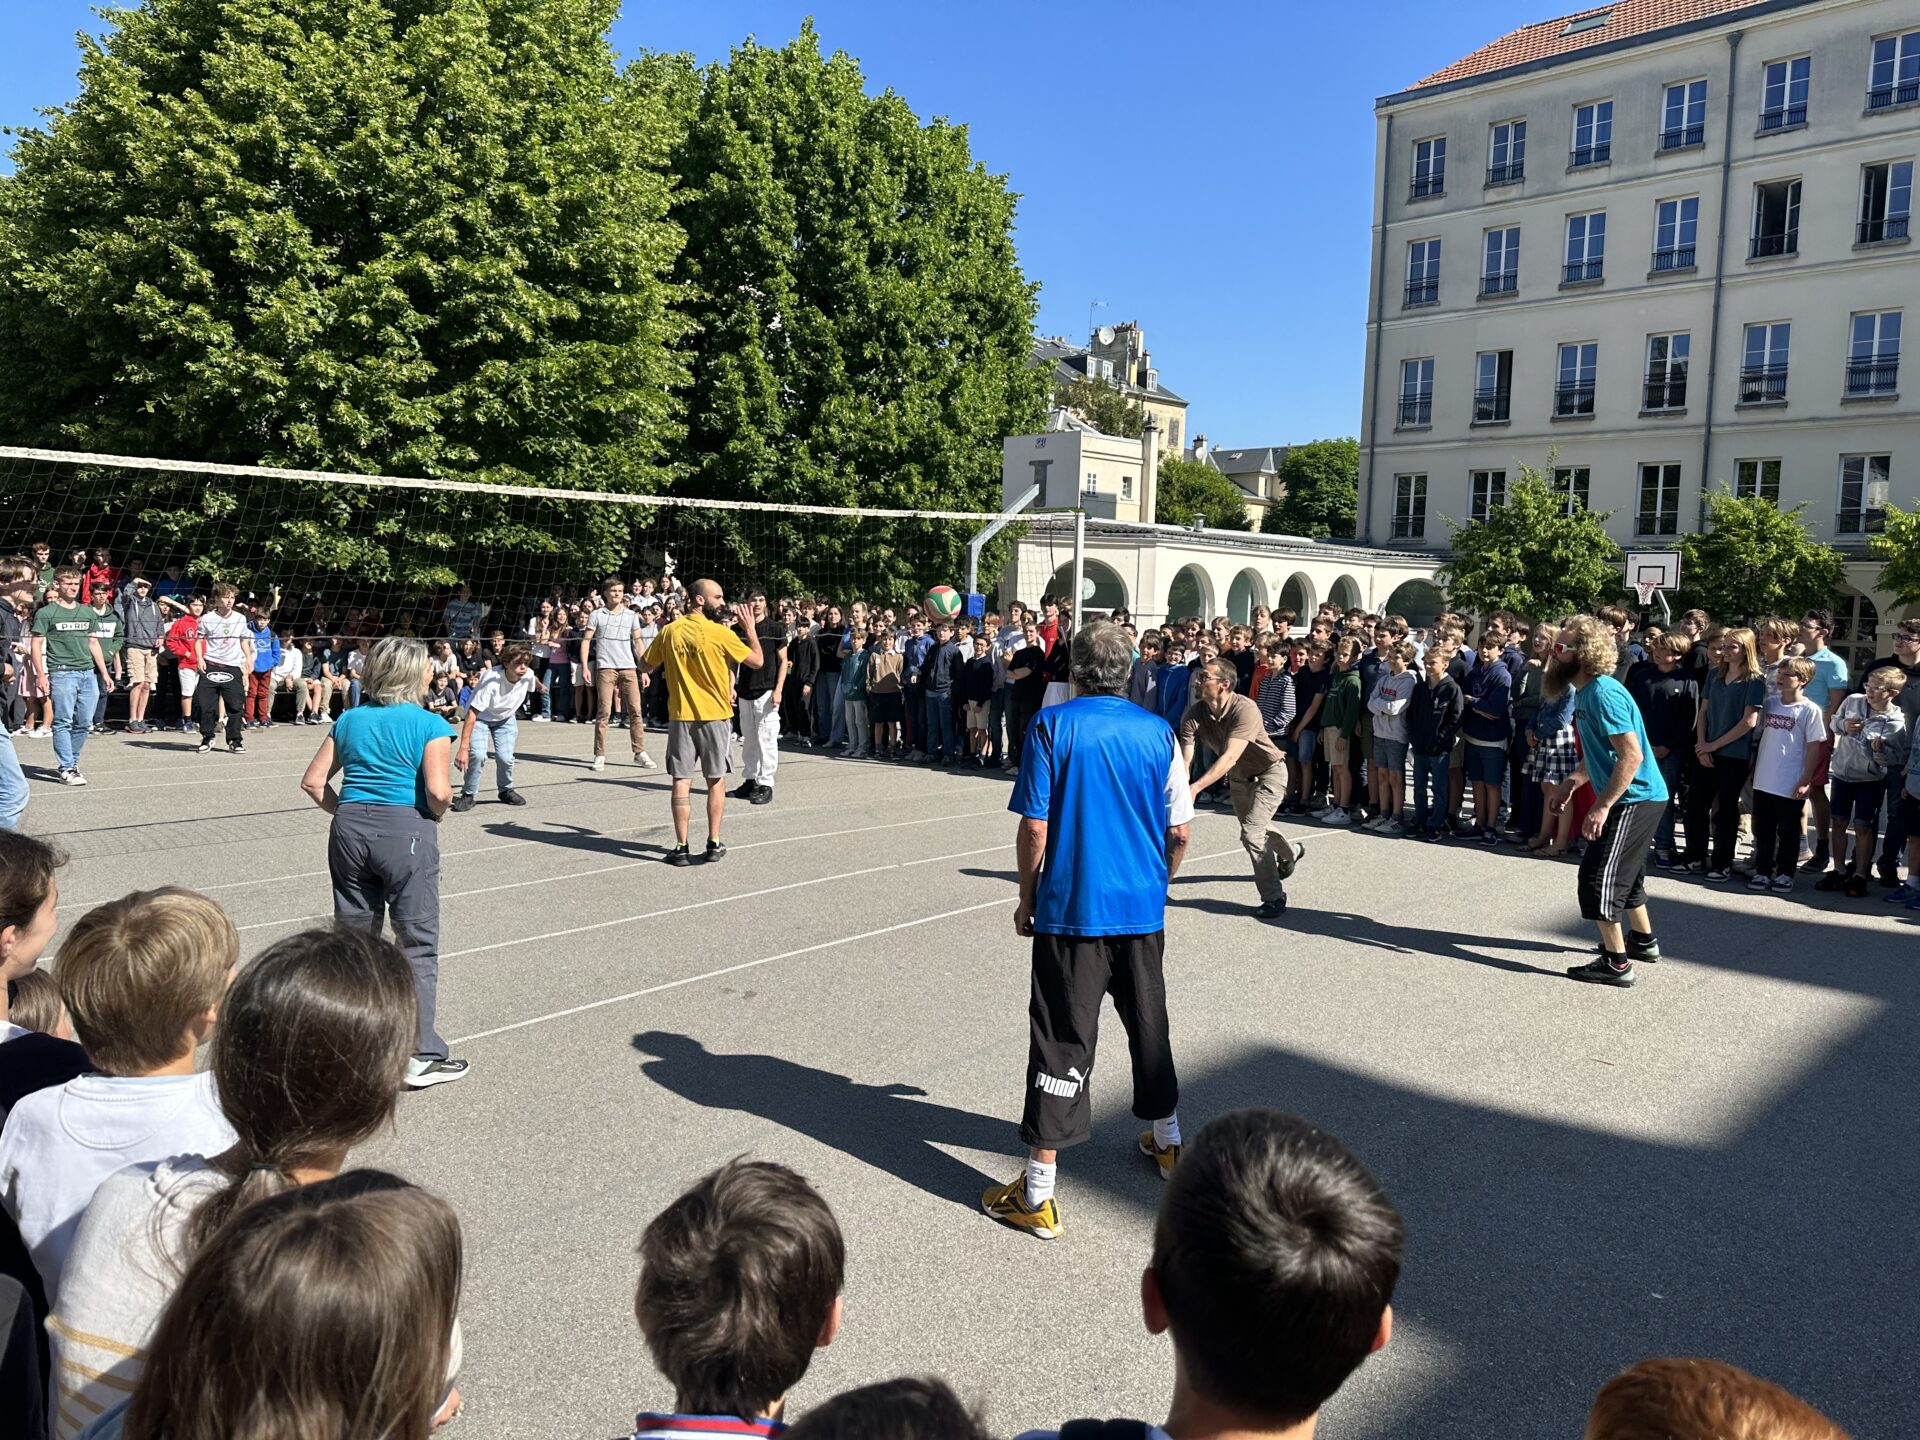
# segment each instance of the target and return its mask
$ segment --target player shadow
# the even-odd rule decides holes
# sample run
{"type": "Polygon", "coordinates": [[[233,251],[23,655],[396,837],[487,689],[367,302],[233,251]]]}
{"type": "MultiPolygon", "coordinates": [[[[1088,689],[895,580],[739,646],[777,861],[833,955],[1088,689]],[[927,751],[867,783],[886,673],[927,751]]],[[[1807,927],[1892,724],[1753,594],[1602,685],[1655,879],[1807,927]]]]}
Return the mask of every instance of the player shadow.
{"type": "MultiPolygon", "coordinates": [[[[1312,934],[1403,954],[1416,954],[1455,959],[1520,974],[1564,977],[1564,964],[1548,968],[1490,956],[1474,948],[1467,938],[1455,932],[1391,924],[1370,916],[1303,906],[1289,910],[1282,924],[1298,933],[1312,934]]],[[[1482,942],[1496,948],[1574,959],[1586,952],[1578,943],[1531,940],[1492,934],[1482,942]]]]}
{"type": "Polygon", "coordinates": [[[640,1055],[655,1057],[641,1064],[642,1074],[662,1088],[703,1108],[742,1111],[790,1129],[875,1168],[938,1199],[975,1209],[981,1189],[996,1178],[936,1148],[941,1145],[1003,1153],[1019,1151],[1016,1127],[1005,1118],[977,1114],[926,1100],[924,1089],[904,1083],[873,1085],[770,1055],[712,1053],[693,1037],[662,1031],[634,1034],[630,1044],[640,1055]]]}
{"type": "Polygon", "coordinates": [[[992,879],[1016,884],[1019,879],[1018,870],[1005,870],[980,867],[962,867],[957,871],[959,875],[972,878],[992,879]]]}
{"type": "Polygon", "coordinates": [[[539,828],[514,821],[487,822],[482,826],[488,834],[515,841],[553,846],[622,859],[640,859],[666,854],[668,846],[611,835],[582,826],[549,821],[549,828],[539,828]]]}

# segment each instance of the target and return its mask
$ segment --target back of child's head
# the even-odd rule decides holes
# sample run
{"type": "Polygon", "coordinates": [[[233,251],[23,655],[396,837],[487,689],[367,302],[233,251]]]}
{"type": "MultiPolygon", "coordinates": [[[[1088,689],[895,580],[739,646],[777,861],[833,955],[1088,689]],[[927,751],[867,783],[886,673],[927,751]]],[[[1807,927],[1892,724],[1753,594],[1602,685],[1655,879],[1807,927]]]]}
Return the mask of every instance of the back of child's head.
{"type": "Polygon", "coordinates": [[[57,979],[77,1037],[97,1069],[105,1075],[131,1075],[152,1071],[179,1060],[191,1044],[185,1037],[194,1022],[220,1002],[238,958],[238,936],[224,911],[214,901],[186,889],[170,887],[134,893],[94,908],[79,920],[60,948],[57,979]]]}
{"type": "Polygon", "coordinates": [[[458,1222],[447,1203],[387,1173],[361,1169],[267,1198],[237,1214],[195,1257],[157,1324],[124,1422],[125,1440],[234,1440],[262,1436],[379,1436],[386,1440],[427,1440],[444,1391],[460,1285],[462,1246],[458,1222]]]}
{"type": "Polygon", "coordinates": [[[32,969],[54,928],[57,903],[56,872],[66,859],[63,853],[45,841],[12,829],[0,829],[0,975],[11,979],[32,969]]]}
{"type": "Polygon", "coordinates": [[[1615,1376],[1598,1391],[1588,1418],[1584,1440],[1847,1440],[1846,1432],[1783,1388],[1724,1362],[1703,1358],[1671,1357],[1644,1360],[1615,1376]]]}
{"type": "Polygon", "coordinates": [[[7,982],[8,1019],[22,1029],[55,1036],[60,1029],[64,1010],[55,979],[45,971],[35,969],[7,982]]]}
{"type": "Polygon", "coordinates": [[[933,1377],[905,1377],[866,1385],[835,1396],[810,1410],[786,1431],[786,1440],[988,1440],[979,1419],[944,1381],[933,1377]]]}
{"type": "Polygon", "coordinates": [[[831,1321],[842,1286],[845,1258],[841,1229],[824,1200],[795,1172],[777,1164],[737,1159],[709,1174],[668,1206],[646,1229],[639,1248],[642,1264],[635,1302],[636,1316],[656,1366],[675,1386],[679,1410],[752,1419],[769,1409],[803,1377],[831,1321]]]}
{"type": "Polygon", "coordinates": [[[291,1185],[293,1172],[340,1156],[371,1137],[391,1120],[416,1037],[418,1005],[414,980],[404,957],[391,943],[362,927],[309,930],[281,939],[250,963],[228,992],[211,1049],[211,1065],[223,1113],[237,1136],[236,1146],[212,1162],[230,1183],[196,1208],[188,1250],[198,1249],[235,1212],[291,1185]]]}
{"type": "Polygon", "coordinates": [[[1401,1218],[1369,1173],[1337,1140],[1295,1116],[1252,1108],[1220,1116],[1200,1130],[1165,1189],[1155,1228],[1152,1270],[1184,1372],[1197,1393],[1264,1429],[1293,1427],[1315,1414],[1375,1347],[1400,1270],[1404,1233],[1401,1218]]]}

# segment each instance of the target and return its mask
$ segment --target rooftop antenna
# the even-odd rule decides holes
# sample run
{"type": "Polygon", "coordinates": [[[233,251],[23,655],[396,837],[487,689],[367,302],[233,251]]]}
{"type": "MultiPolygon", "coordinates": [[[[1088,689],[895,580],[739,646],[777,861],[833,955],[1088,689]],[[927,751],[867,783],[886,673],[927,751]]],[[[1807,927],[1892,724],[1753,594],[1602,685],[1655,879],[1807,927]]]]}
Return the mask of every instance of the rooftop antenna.
{"type": "MultiPolygon", "coordinates": [[[[1093,332],[1093,313],[1096,308],[1107,308],[1108,302],[1098,299],[1090,300],[1088,313],[1087,332],[1093,332]]],[[[1105,333],[1105,327],[1103,327],[1103,336],[1102,343],[1110,343],[1111,335],[1105,333]]]]}

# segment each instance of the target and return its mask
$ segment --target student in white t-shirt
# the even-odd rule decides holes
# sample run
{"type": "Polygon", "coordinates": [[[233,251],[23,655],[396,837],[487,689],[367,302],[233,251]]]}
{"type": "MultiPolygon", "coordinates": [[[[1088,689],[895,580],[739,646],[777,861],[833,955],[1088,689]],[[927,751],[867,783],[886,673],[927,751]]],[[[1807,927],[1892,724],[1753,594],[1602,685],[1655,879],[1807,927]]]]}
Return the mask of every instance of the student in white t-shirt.
{"type": "Polygon", "coordinates": [[[476,802],[490,738],[494,754],[501,801],[513,806],[525,806],[526,798],[513,788],[518,714],[530,694],[546,688],[531,671],[532,649],[526,642],[506,643],[495,664],[484,670],[474,686],[453,755],[453,765],[465,774],[462,790],[450,807],[457,812],[469,811],[476,802]]]}
{"type": "Polygon", "coordinates": [[[1799,863],[1803,816],[1806,799],[1825,757],[1823,742],[1828,737],[1822,707],[1804,697],[1804,688],[1815,672],[1813,663],[1802,656],[1782,658],[1775,673],[1778,694],[1768,699],[1757,733],[1753,783],[1754,874],[1749,887],[1785,893],[1794,889],[1794,875],[1799,863]]]}
{"type": "Polygon", "coordinates": [[[183,1153],[217,1154],[233,1144],[233,1132],[218,1108],[211,1075],[195,1074],[195,1052],[211,1033],[238,959],[238,934],[218,904],[189,890],[169,888],[133,894],[97,907],[81,918],[62,944],[57,975],[63,1001],[94,1070],[58,1086],[33,1092],[15,1104],[0,1132],[0,1203],[14,1220],[51,1304],[57,1304],[59,1278],[80,1217],[101,1181],[127,1165],[183,1153]]]}
{"type": "Polygon", "coordinates": [[[201,680],[192,697],[193,715],[200,734],[199,754],[210,752],[223,701],[225,708],[226,748],[232,753],[243,753],[242,729],[247,679],[253,666],[254,644],[250,623],[235,608],[236,590],[231,584],[219,583],[212,590],[212,607],[199,617],[195,650],[201,680]]]}

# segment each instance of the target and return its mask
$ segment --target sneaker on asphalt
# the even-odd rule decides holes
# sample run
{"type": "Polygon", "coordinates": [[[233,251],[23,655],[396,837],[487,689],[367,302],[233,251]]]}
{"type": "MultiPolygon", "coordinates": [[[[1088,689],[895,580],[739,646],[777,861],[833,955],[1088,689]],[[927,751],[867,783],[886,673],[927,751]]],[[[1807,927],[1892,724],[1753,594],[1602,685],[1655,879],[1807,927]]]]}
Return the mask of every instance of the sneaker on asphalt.
{"type": "MultiPolygon", "coordinates": [[[[1920,890],[1916,890],[1905,902],[1905,908],[1916,911],[1920,911],[1920,890]]],[[[78,780],[75,782],[85,784],[84,780],[78,780]]]]}
{"type": "Polygon", "coordinates": [[[1795,880],[1791,873],[1773,876],[1770,888],[1776,893],[1784,893],[1791,892],[1795,887],[1795,880]]]}
{"type": "Polygon", "coordinates": [[[1868,893],[1868,882],[1865,876],[1853,875],[1848,877],[1844,888],[1844,892],[1848,898],[1864,898],[1868,893]]]}
{"type": "Polygon", "coordinates": [[[1656,849],[1653,855],[1653,863],[1655,867],[1664,870],[1671,870],[1679,868],[1672,852],[1668,850],[1656,849]]]}
{"type": "Polygon", "coordinates": [[[741,785],[728,792],[730,798],[750,800],[760,784],[757,780],[749,778],[743,781],[741,785]]]}
{"type": "Polygon", "coordinates": [[[519,792],[511,788],[500,790],[499,797],[500,801],[511,806],[524,806],[528,803],[525,797],[519,792]]]}
{"type": "Polygon", "coordinates": [[[1916,888],[1903,882],[1882,898],[1883,903],[1904,905],[1915,898],[1920,896],[1920,888],[1916,888]]]}
{"type": "Polygon", "coordinates": [[[1893,889],[1901,883],[1897,869],[1892,865],[1883,863],[1876,866],[1876,872],[1878,883],[1882,888],[1893,889]]]}
{"type": "Polygon", "coordinates": [[[1830,861],[1830,855],[1823,849],[1803,858],[1799,868],[1802,873],[1819,874],[1827,869],[1830,861]]]}
{"type": "Polygon", "coordinates": [[[1731,873],[1725,869],[1708,870],[1705,875],[1706,879],[1713,882],[1726,882],[1731,879],[1731,873]]]}
{"type": "Polygon", "coordinates": [[[79,777],[78,772],[71,770],[60,770],[58,776],[59,783],[66,785],[74,785],[84,783],[79,777]]]}
{"type": "Polygon", "coordinates": [[[1695,860],[1686,862],[1679,868],[1690,874],[1705,874],[1707,870],[1707,862],[1695,860]]]}
{"type": "Polygon", "coordinates": [[[704,853],[705,862],[715,862],[724,858],[728,852],[725,844],[717,840],[709,840],[704,853]]]}
{"type": "Polygon", "coordinates": [[[657,768],[656,764],[650,754],[644,751],[640,751],[633,754],[634,763],[644,770],[652,770],[657,768]]]}
{"type": "Polygon", "coordinates": [[[532,717],[532,723],[550,723],[553,718],[549,715],[540,714],[532,717]]]}
{"type": "Polygon", "coordinates": [[[591,769],[596,772],[604,771],[605,767],[605,756],[595,756],[592,761],[591,765],[591,769]]]}
{"type": "Polygon", "coordinates": [[[211,741],[201,741],[196,748],[196,753],[205,755],[212,750],[212,745],[211,741]]]}
{"type": "Polygon", "coordinates": [[[246,754],[243,742],[236,741],[229,743],[226,747],[229,753],[234,754],[246,754]]]}
{"type": "Polygon", "coordinates": [[[1755,873],[1748,882],[1750,890],[1765,891],[1770,888],[1771,876],[1761,873],[1755,873]]]}
{"type": "Polygon", "coordinates": [[[1622,968],[1617,967],[1609,958],[1602,956],[1585,964],[1568,968],[1567,973],[1570,978],[1585,982],[1612,986],[1618,988],[1632,988],[1636,978],[1630,961],[1622,968]]]}
{"type": "Polygon", "coordinates": [[[1160,1178],[1164,1181],[1170,1179],[1178,1163],[1182,1147],[1178,1143],[1165,1147],[1160,1147],[1155,1140],[1154,1132],[1150,1126],[1138,1136],[1138,1147],[1141,1153],[1155,1162],[1160,1178]]]}
{"type": "Polygon", "coordinates": [[[464,813],[470,811],[477,802],[477,795],[463,792],[453,800],[450,809],[456,813],[464,813]]]}
{"type": "Polygon", "coordinates": [[[990,1187],[982,1193],[981,1204],[985,1213],[1011,1228],[1045,1239],[1057,1238],[1062,1232],[1057,1202],[1051,1196],[1037,1207],[1028,1205],[1025,1194],[1025,1173],[1008,1184],[990,1187]]]}
{"type": "Polygon", "coordinates": [[[1390,837],[1403,837],[1408,833],[1407,828],[1400,819],[1388,818],[1376,827],[1377,833],[1390,837]]]}
{"type": "Polygon", "coordinates": [[[749,803],[758,806],[772,803],[774,796],[774,788],[763,784],[757,787],[753,794],[749,798],[749,803]]]}
{"type": "Polygon", "coordinates": [[[1814,884],[1814,890],[1825,892],[1836,892],[1844,889],[1847,885],[1848,877],[1840,871],[1836,869],[1823,874],[1814,884]]]}
{"type": "Polygon", "coordinates": [[[469,1061],[449,1058],[437,1058],[415,1055],[409,1060],[404,1081],[406,1088],[416,1090],[463,1079],[468,1072],[469,1061]]]}
{"type": "Polygon", "coordinates": [[[1286,912],[1288,900],[1284,892],[1274,898],[1258,904],[1254,912],[1257,919],[1275,919],[1286,912]]]}
{"type": "Polygon", "coordinates": [[[1342,826],[1350,823],[1349,813],[1344,809],[1337,806],[1321,813],[1317,818],[1321,824],[1328,826],[1342,826]]]}
{"type": "Polygon", "coordinates": [[[662,857],[665,862],[678,867],[685,867],[692,864],[692,860],[688,845],[678,845],[668,852],[662,857]]]}

